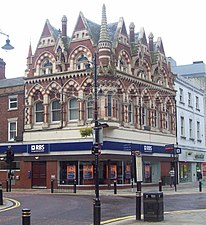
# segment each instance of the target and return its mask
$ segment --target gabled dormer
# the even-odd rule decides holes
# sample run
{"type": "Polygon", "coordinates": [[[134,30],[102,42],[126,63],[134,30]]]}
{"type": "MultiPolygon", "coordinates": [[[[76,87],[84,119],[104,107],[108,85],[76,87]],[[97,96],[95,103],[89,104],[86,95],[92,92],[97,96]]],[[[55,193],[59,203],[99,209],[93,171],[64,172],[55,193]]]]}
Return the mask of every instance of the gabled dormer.
{"type": "Polygon", "coordinates": [[[50,46],[55,46],[56,41],[58,36],[58,30],[51,26],[51,25],[48,19],[47,19],[44,26],[39,42],[38,41],[37,49],[41,48],[52,47],[50,46]]]}
{"type": "Polygon", "coordinates": [[[121,18],[119,19],[115,35],[115,39],[116,47],[118,43],[120,43],[124,45],[129,46],[129,39],[126,28],[125,23],[123,17],[119,17],[121,18]]]}
{"type": "Polygon", "coordinates": [[[99,32],[100,26],[90,21],[85,18],[82,12],[81,11],[77,20],[76,27],[75,25],[74,31],[72,35],[71,42],[81,41],[90,39],[93,43],[91,44],[97,43],[99,36],[99,32]],[[94,30],[98,34],[98,38],[95,38],[94,35],[93,28],[94,30]]]}

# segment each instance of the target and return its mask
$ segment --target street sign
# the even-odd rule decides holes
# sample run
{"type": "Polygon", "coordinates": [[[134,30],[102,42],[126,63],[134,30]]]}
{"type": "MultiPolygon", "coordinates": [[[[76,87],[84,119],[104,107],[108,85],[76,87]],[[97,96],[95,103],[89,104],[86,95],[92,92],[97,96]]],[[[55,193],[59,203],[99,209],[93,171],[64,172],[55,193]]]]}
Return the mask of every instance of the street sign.
{"type": "Polygon", "coordinates": [[[176,154],[181,154],[181,148],[176,148],[176,154]]]}
{"type": "Polygon", "coordinates": [[[165,150],[168,151],[174,151],[174,144],[167,144],[169,145],[165,145],[165,150]]]}

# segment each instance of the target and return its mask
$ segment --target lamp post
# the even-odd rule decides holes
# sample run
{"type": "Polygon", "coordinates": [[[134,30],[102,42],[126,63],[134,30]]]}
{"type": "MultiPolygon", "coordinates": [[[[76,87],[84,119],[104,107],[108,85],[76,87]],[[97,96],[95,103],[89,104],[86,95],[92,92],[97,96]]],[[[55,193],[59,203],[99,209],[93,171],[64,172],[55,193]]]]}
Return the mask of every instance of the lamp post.
{"type": "Polygon", "coordinates": [[[100,141],[99,128],[100,130],[98,119],[98,113],[97,94],[97,71],[96,56],[96,52],[94,55],[94,143],[93,147],[95,158],[95,196],[93,204],[94,214],[94,225],[100,225],[101,217],[101,204],[99,194],[99,157],[100,145],[100,141]]]}

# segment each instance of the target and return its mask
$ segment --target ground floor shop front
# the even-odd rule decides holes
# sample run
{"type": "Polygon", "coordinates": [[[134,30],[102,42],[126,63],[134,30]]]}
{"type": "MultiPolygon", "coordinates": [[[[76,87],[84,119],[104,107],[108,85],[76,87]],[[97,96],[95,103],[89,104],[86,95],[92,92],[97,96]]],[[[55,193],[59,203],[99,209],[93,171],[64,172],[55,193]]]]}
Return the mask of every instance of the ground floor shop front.
{"type": "MultiPolygon", "coordinates": [[[[62,144],[41,144],[35,145],[31,144],[27,145],[12,146],[15,153],[15,160],[12,164],[12,185],[16,188],[51,188],[51,181],[54,181],[56,186],[63,186],[76,184],[80,186],[95,185],[95,158],[89,149],[93,143],[64,143],[62,144]]],[[[157,184],[160,179],[167,179],[164,177],[168,177],[171,167],[174,162],[174,158],[164,150],[164,146],[143,145],[115,142],[107,142],[102,146],[102,150],[99,156],[99,185],[110,185],[115,182],[120,185],[125,185],[134,183],[136,180],[136,167],[141,168],[142,178],[142,182],[145,183],[157,184]],[[141,159],[141,167],[135,163],[133,152],[137,152],[140,153],[141,159]]],[[[8,165],[5,165],[5,162],[1,162],[0,169],[0,180],[3,181],[7,180],[8,176],[8,165]]]]}
{"type": "MultiPolygon", "coordinates": [[[[64,159],[59,159],[53,156],[49,158],[43,156],[35,159],[29,157],[25,160],[19,161],[19,168],[12,169],[12,186],[15,188],[51,188],[51,181],[54,181],[55,186],[67,186],[75,184],[80,186],[95,185],[95,166],[93,157],[89,155],[80,157],[74,156],[64,156],[64,159]]],[[[132,156],[110,155],[103,155],[99,157],[99,184],[105,186],[109,186],[115,182],[119,185],[125,185],[135,183],[135,174],[133,160],[132,156]]],[[[157,184],[161,178],[162,179],[168,176],[172,162],[170,158],[164,157],[154,157],[142,156],[142,171],[143,183],[152,184],[157,184]]],[[[8,170],[0,170],[1,177],[1,181],[5,181],[8,177],[8,170]]]]}

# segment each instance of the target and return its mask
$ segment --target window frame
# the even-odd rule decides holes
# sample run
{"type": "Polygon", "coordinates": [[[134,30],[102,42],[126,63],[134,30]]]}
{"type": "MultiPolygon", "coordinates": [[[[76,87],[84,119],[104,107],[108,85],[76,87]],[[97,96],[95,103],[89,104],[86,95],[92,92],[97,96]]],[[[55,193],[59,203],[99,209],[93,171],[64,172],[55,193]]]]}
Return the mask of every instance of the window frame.
{"type": "Polygon", "coordinates": [[[12,95],[8,97],[8,110],[17,110],[18,108],[18,95],[12,95]],[[16,103],[16,107],[11,107],[11,104],[13,104],[16,103]],[[16,101],[11,102],[11,99],[16,99],[16,101]]]}
{"type": "Polygon", "coordinates": [[[44,106],[42,101],[39,101],[35,103],[34,106],[34,120],[36,124],[43,123],[44,121],[44,106]],[[42,103],[42,111],[39,110],[38,112],[36,108],[37,104],[41,103],[42,103]],[[42,121],[37,121],[37,112],[38,114],[42,113],[42,121]]]}
{"type": "Polygon", "coordinates": [[[8,122],[8,141],[15,141],[15,137],[17,136],[17,118],[13,119],[9,119],[8,122]],[[15,124],[15,129],[11,131],[11,124],[15,124]],[[13,135],[11,135],[11,132],[15,134],[13,135]]]}
{"type": "Polygon", "coordinates": [[[76,98],[71,98],[70,100],[69,98],[68,105],[68,121],[72,122],[73,121],[78,121],[79,113],[79,108],[78,99],[76,98]],[[73,107],[72,105],[71,107],[71,102],[73,101],[75,100],[77,105],[73,107]],[[74,115],[75,115],[74,119],[73,116],[74,115]],[[74,111],[74,114],[73,113],[74,111]]]}
{"type": "Polygon", "coordinates": [[[61,105],[60,100],[56,99],[52,101],[51,102],[51,122],[53,123],[57,123],[61,121],[61,105]],[[53,110],[53,104],[56,102],[60,103],[59,104],[59,108],[54,108],[53,110]],[[56,114],[57,113],[59,112],[59,115],[56,116],[59,117],[59,120],[54,120],[54,112],[56,114]]]}

